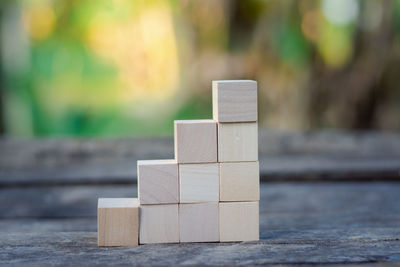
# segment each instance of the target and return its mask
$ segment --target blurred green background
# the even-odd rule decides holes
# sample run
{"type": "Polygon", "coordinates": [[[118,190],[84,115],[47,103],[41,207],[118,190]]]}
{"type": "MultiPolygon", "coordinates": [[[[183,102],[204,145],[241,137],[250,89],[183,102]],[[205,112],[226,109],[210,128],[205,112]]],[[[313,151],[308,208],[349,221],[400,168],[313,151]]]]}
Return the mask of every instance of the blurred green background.
{"type": "Polygon", "coordinates": [[[191,1],[73,0],[4,1],[0,2],[0,68],[0,134],[10,136],[100,136],[167,135],[173,133],[173,119],[194,119],[211,118],[211,81],[218,79],[256,79],[259,85],[259,121],[261,127],[288,130],[304,130],[328,128],[400,130],[400,1],[360,0],[311,0],[229,1],[195,0],[191,1]]]}

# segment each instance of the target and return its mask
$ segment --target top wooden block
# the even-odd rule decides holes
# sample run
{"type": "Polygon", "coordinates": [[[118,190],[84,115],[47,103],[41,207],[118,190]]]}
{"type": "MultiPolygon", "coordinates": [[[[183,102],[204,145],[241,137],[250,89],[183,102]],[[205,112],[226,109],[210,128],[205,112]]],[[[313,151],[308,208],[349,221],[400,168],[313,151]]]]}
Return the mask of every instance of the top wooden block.
{"type": "Polygon", "coordinates": [[[182,120],[178,121],[174,121],[174,134],[175,156],[175,160],[179,163],[210,163],[217,162],[217,123],[212,120],[182,120]]]}
{"type": "Polygon", "coordinates": [[[220,81],[212,81],[213,119],[219,122],[253,122],[257,121],[257,82],[250,80],[222,80],[220,81]]]}

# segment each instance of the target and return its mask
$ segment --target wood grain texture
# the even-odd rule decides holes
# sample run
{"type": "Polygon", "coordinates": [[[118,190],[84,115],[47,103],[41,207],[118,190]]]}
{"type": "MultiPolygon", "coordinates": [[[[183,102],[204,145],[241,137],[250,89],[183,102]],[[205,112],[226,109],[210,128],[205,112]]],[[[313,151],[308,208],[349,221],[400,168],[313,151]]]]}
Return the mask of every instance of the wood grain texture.
{"type": "Polygon", "coordinates": [[[259,164],[257,161],[255,162],[220,163],[220,201],[258,201],[260,198],[260,185],[259,168],[259,164]]]}
{"type": "Polygon", "coordinates": [[[98,201],[98,246],[137,246],[139,237],[138,233],[139,229],[139,204],[137,198],[100,198],[98,201]]]}
{"type": "Polygon", "coordinates": [[[212,84],[213,119],[219,122],[253,122],[257,121],[257,82],[250,80],[222,80],[220,81],[213,81],[212,84]]]}
{"type": "Polygon", "coordinates": [[[219,167],[218,163],[203,163],[201,164],[179,164],[180,190],[180,203],[188,203],[211,202],[219,202],[219,167]]]}
{"type": "Polygon", "coordinates": [[[211,120],[183,120],[179,121],[174,121],[174,142],[175,158],[178,163],[200,163],[217,162],[217,125],[215,121],[211,120]]]}
{"type": "Polygon", "coordinates": [[[178,166],[175,160],[146,160],[137,162],[138,176],[138,196],[140,204],[175,204],[179,203],[179,189],[178,166]]]}
{"type": "Polygon", "coordinates": [[[220,231],[220,242],[246,241],[255,241],[259,240],[259,202],[220,202],[219,205],[220,231]]]}
{"type": "Polygon", "coordinates": [[[179,243],[179,233],[178,204],[164,204],[162,205],[140,205],[140,220],[139,243],[142,244],[169,243],[179,243]]]}
{"type": "Polygon", "coordinates": [[[231,162],[254,161],[258,161],[258,124],[255,122],[248,123],[218,123],[218,162],[231,162]]]}
{"type": "Polygon", "coordinates": [[[180,233],[180,242],[215,242],[219,241],[219,208],[218,201],[214,203],[206,203],[184,204],[179,204],[180,233]]]}
{"type": "MultiPolygon", "coordinates": [[[[361,225],[366,228],[385,227],[397,227],[400,220],[400,195],[400,182],[376,182],[289,182],[281,183],[277,182],[261,183],[260,188],[260,225],[264,233],[264,238],[267,238],[268,229],[276,230],[288,228],[293,229],[324,229],[328,226],[335,228],[356,228],[361,225]]],[[[102,196],[107,197],[126,197],[135,196],[137,186],[115,185],[92,186],[57,186],[21,188],[4,188],[0,190],[0,223],[11,219],[13,231],[18,231],[17,220],[25,220],[49,220],[53,219],[56,224],[66,218],[70,221],[82,218],[94,218],[93,224],[88,224],[83,230],[96,232],[97,198],[102,196]]],[[[71,231],[70,225],[64,230],[71,231]]],[[[52,225],[49,229],[56,227],[52,225]]]]}
{"type": "Polygon", "coordinates": [[[274,265],[285,266],[347,266],[372,266],[376,267],[399,266],[400,239],[396,239],[399,235],[399,231],[395,229],[385,229],[380,232],[369,233],[367,229],[360,229],[353,231],[326,229],[322,231],[310,233],[309,230],[272,232],[268,238],[257,242],[229,243],[189,243],[162,245],[147,245],[132,247],[110,248],[96,248],[96,236],[94,232],[21,233],[2,233],[0,240],[0,266],[147,266],[244,266],[274,265]],[[343,239],[335,239],[321,240],[312,238],[321,235],[340,235],[343,239]],[[360,236],[368,235],[371,239],[360,239],[360,236]],[[396,231],[395,238],[388,233],[396,231]]]}
{"type": "MultiPolygon", "coordinates": [[[[0,187],[15,186],[79,185],[120,184],[130,184],[135,182],[137,170],[135,162],[142,159],[174,158],[174,148],[173,137],[151,138],[138,137],[121,139],[74,139],[70,138],[44,139],[28,139],[6,138],[2,137],[0,141],[0,187]]],[[[261,180],[266,181],[291,181],[308,180],[337,181],[350,180],[365,181],[378,179],[383,180],[398,180],[398,171],[400,167],[400,134],[392,132],[330,130],[304,132],[290,132],[259,128],[259,156],[261,180]]]]}
{"type": "Polygon", "coordinates": [[[400,204],[400,182],[302,182],[282,183],[261,183],[260,218],[260,242],[220,243],[195,243],[148,245],[113,248],[97,247],[97,226],[96,222],[97,196],[105,196],[110,197],[135,195],[136,186],[117,185],[63,186],[0,188],[0,221],[0,266],[47,266],[51,265],[66,266],[105,266],[111,263],[115,266],[172,265],[223,265],[228,266],[273,264],[327,266],[327,264],[359,264],[363,266],[380,263],[372,266],[392,266],[400,261],[400,204]]]}

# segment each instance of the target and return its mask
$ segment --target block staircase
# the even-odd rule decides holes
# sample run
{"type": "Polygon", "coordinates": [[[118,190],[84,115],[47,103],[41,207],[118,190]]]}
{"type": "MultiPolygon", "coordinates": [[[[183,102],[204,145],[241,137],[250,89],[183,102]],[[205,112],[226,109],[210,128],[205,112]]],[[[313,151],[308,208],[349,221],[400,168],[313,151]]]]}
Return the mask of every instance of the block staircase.
{"type": "Polygon", "coordinates": [[[249,80],[221,80],[223,81],[212,81],[213,120],[183,120],[174,122],[174,141],[175,159],[167,160],[145,160],[137,162],[138,180],[138,198],[99,198],[98,203],[98,246],[134,246],[140,244],[192,242],[226,242],[259,240],[259,196],[258,128],[257,119],[257,82],[249,80]]]}

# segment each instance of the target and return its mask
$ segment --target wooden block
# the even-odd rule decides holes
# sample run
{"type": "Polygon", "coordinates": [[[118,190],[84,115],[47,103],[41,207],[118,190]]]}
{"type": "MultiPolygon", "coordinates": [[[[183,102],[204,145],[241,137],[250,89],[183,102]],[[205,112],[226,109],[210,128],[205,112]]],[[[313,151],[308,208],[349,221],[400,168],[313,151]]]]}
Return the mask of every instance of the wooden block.
{"type": "Polygon", "coordinates": [[[259,162],[257,161],[255,162],[237,162],[233,163],[229,162],[225,163],[220,163],[220,201],[257,201],[260,199],[260,195],[259,162]]]}
{"type": "Polygon", "coordinates": [[[188,120],[184,121],[175,121],[174,124],[175,158],[178,163],[198,163],[217,162],[217,126],[215,121],[211,120],[188,120]]]}
{"type": "Polygon", "coordinates": [[[255,122],[251,123],[218,123],[218,162],[231,162],[254,161],[258,161],[258,124],[255,122]]]}
{"type": "Polygon", "coordinates": [[[180,204],[179,207],[180,231],[180,242],[215,242],[219,241],[219,206],[218,201],[214,203],[207,203],[185,204],[180,204]]]}
{"type": "Polygon", "coordinates": [[[138,178],[138,195],[140,204],[175,204],[179,203],[179,192],[178,165],[175,160],[146,160],[137,162],[138,178]]]}
{"type": "Polygon", "coordinates": [[[212,81],[213,109],[213,119],[219,122],[253,122],[257,121],[257,82],[250,80],[221,80],[221,81],[212,81]]]}
{"type": "Polygon", "coordinates": [[[219,202],[220,238],[220,242],[245,241],[255,241],[259,240],[259,201],[255,202],[219,202]]]}
{"type": "Polygon", "coordinates": [[[179,231],[178,208],[178,204],[165,204],[161,205],[140,205],[140,233],[139,240],[140,244],[168,243],[179,243],[179,231]]]}
{"type": "Polygon", "coordinates": [[[139,215],[139,204],[137,198],[98,198],[98,246],[138,246],[139,215]]]}
{"type": "Polygon", "coordinates": [[[188,203],[211,202],[219,202],[219,168],[218,163],[203,163],[201,164],[179,164],[180,190],[180,203],[188,203]]]}

